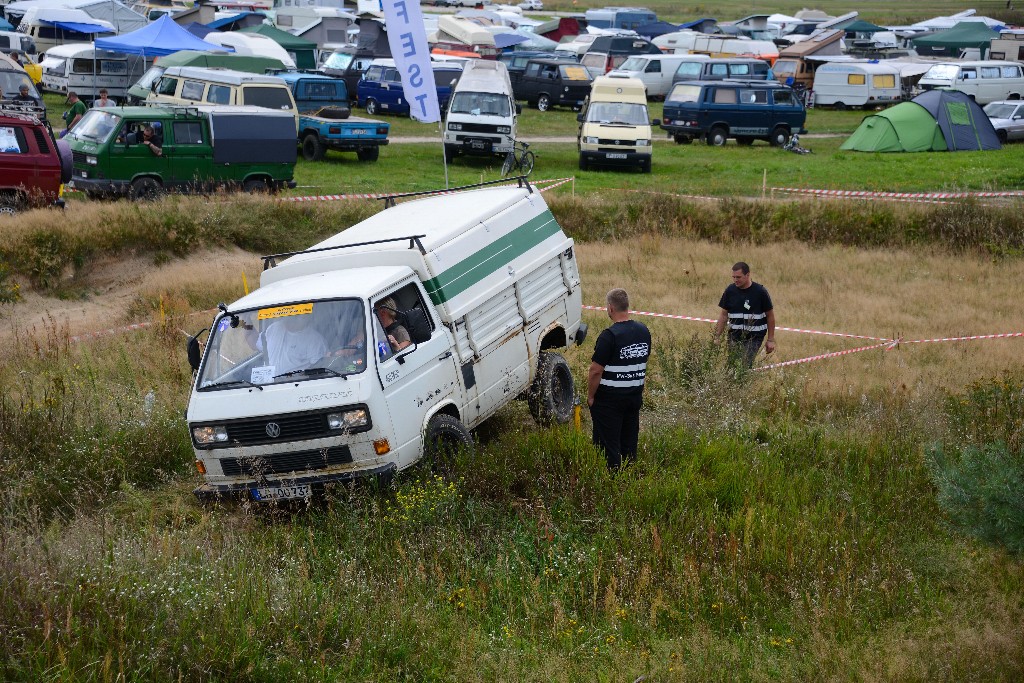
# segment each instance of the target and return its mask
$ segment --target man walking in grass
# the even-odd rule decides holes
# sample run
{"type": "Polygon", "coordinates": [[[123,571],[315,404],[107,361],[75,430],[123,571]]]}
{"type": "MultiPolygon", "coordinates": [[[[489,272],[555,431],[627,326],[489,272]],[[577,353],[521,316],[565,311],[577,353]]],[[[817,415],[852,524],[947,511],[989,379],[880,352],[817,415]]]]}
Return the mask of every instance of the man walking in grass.
{"type": "Polygon", "coordinates": [[[652,337],[646,326],[630,319],[628,294],[624,289],[618,288],[610,291],[606,296],[607,312],[613,323],[598,336],[588,376],[587,399],[593,423],[593,442],[605,452],[608,469],[618,470],[624,459],[628,464],[636,459],[639,430],[639,416],[652,337]]]}
{"type": "Polygon", "coordinates": [[[776,346],[774,338],[775,330],[775,319],[772,301],[765,287],[751,280],[749,264],[739,261],[732,268],[733,283],[726,288],[719,303],[720,311],[715,330],[715,337],[720,338],[728,324],[730,351],[738,357],[742,357],[746,367],[750,368],[760,347],[764,342],[766,355],[774,352],[776,346]]]}

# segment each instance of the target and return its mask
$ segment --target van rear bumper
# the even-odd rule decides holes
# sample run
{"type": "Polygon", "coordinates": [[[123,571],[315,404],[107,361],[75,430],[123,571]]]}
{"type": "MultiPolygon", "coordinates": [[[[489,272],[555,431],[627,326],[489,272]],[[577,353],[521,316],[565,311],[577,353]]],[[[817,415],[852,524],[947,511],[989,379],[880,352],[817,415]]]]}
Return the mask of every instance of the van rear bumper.
{"type": "MultiPolygon", "coordinates": [[[[309,485],[314,492],[322,492],[327,485],[373,478],[383,481],[389,480],[397,471],[397,466],[394,462],[375,467],[320,475],[298,476],[293,478],[269,480],[265,485],[274,486],[293,485],[297,486],[309,485]]],[[[256,500],[253,496],[252,490],[262,485],[254,481],[236,483],[220,484],[204,483],[192,491],[199,501],[210,502],[226,498],[234,498],[250,500],[256,500]]]]}

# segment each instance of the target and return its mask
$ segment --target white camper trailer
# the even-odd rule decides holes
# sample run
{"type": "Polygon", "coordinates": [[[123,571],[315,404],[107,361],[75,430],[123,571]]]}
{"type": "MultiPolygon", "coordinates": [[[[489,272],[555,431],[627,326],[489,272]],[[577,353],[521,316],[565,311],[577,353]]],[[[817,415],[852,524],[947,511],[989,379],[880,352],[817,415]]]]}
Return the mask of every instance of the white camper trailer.
{"type": "Polygon", "coordinates": [[[88,43],[62,45],[50,48],[41,63],[42,71],[42,90],[64,94],[70,91],[76,92],[83,101],[90,102],[97,98],[100,89],[106,89],[113,100],[123,103],[129,87],[139,79],[147,68],[146,58],[138,55],[127,55],[94,48],[88,43]]]}
{"type": "Polygon", "coordinates": [[[836,108],[886,106],[902,100],[902,94],[900,69],[896,66],[882,62],[850,62],[844,61],[823,64],[816,70],[813,83],[814,100],[815,106],[830,106],[836,108]]]}

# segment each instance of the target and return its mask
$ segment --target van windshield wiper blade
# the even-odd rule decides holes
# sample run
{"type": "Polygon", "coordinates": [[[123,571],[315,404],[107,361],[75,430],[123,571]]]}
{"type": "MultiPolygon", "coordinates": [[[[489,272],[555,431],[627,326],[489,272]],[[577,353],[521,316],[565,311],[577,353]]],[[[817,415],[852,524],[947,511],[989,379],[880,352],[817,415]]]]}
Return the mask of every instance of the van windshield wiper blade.
{"type": "Polygon", "coordinates": [[[205,389],[219,387],[224,387],[234,385],[240,385],[257,388],[261,391],[265,390],[262,385],[253,383],[251,381],[243,379],[231,380],[204,385],[204,386],[200,388],[205,389]]]}
{"type": "Polygon", "coordinates": [[[319,374],[328,374],[336,377],[347,378],[347,376],[330,368],[322,367],[314,367],[308,368],[297,369],[274,376],[274,379],[293,376],[301,374],[308,374],[312,375],[319,374]]]}

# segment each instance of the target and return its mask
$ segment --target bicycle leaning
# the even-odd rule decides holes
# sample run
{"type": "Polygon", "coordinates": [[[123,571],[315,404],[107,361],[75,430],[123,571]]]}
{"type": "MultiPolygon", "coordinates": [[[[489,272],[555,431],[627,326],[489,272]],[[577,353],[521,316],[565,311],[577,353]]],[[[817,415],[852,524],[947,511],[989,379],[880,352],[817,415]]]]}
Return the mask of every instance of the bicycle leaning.
{"type": "Polygon", "coordinates": [[[521,172],[516,175],[528,176],[534,168],[535,158],[533,152],[529,151],[529,144],[525,142],[514,140],[512,149],[507,154],[501,170],[501,177],[509,176],[516,168],[521,172]]]}

